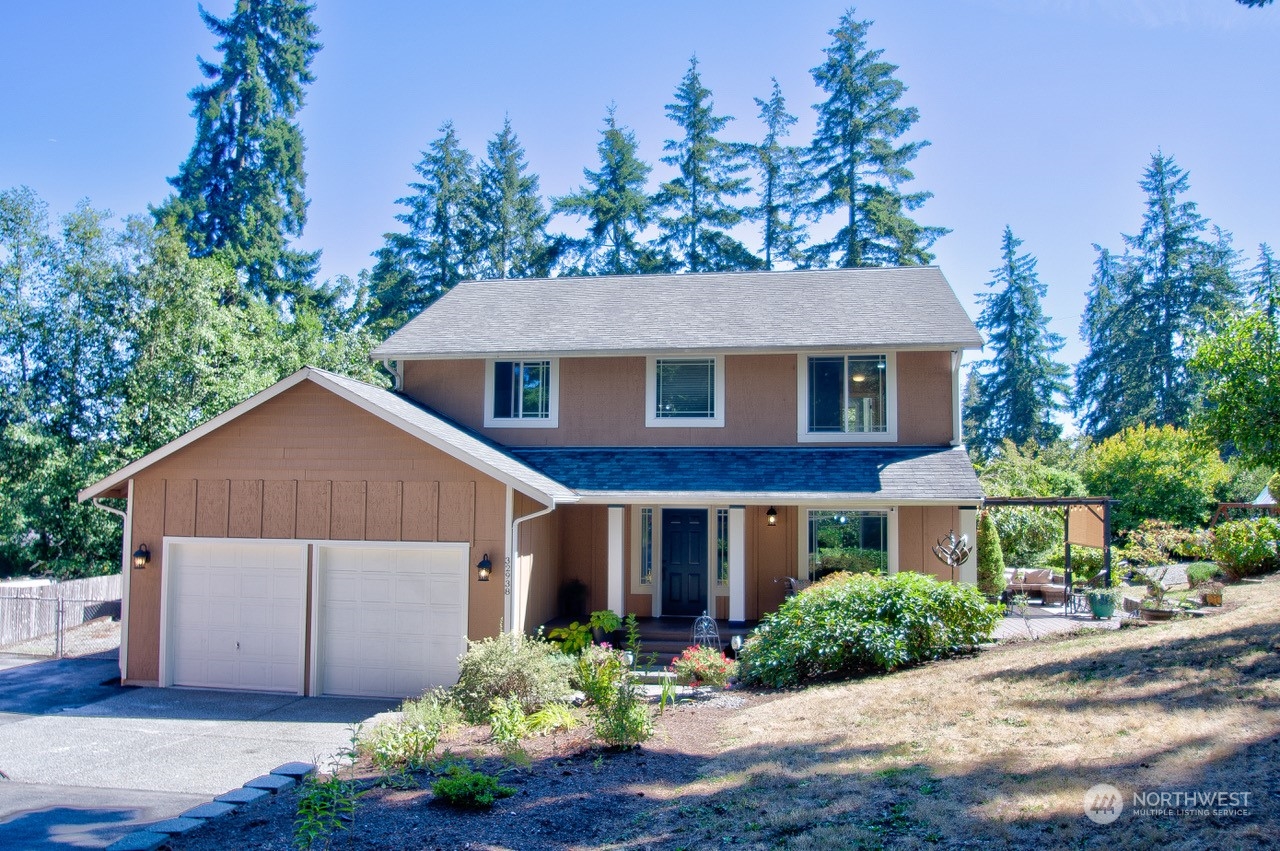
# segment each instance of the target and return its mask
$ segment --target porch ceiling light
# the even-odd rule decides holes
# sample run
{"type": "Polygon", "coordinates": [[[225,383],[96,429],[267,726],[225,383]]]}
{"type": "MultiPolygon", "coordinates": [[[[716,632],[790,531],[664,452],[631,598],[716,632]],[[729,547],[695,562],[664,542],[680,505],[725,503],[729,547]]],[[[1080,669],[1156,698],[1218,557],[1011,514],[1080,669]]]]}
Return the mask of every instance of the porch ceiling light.
{"type": "Polygon", "coordinates": [[[776,507],[770,506],[766,513],[767,521],[767,526],[777,526],[777,514],[776,507]]]}
{"type": "Polygon", "coordinates": [[[486,582],[490,580],[490,576],[492,571],[492,563],[487,552],[485,553],[480,561],[477,565],[477,573],[478,581],[486,582]]]}
{"type": "Polygon", "coordinates": [[[851,376],[851,380],[856,383],[860,383],[866,381],[866,376],[861,373],[856,373],[851,376]]]}
{"type": "Polygon", "coordinates": [[[135,569],[142,569],[149,563],[151,555],[149,548],[144,542],[132,553],[132,564],[135,569]]]}

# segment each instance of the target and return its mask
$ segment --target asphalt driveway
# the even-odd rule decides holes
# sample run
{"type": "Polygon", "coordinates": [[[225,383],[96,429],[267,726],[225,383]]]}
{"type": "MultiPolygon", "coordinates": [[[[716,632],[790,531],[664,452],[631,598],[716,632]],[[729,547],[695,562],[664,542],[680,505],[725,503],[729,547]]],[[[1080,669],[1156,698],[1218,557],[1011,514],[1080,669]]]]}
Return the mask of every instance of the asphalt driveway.
{"type": "Polygon", "coordinates": [[[349,745],[352,725],[394,707],[395,701],[339,698],[303,698],[287,695],[183,689],[123,688],[113,683],[119,672],[114,658],[25,662],[0,658],[0,848],[49,849],[102,848],[143,824],[174,816],[287,762],[325,760],[349,745]]]}

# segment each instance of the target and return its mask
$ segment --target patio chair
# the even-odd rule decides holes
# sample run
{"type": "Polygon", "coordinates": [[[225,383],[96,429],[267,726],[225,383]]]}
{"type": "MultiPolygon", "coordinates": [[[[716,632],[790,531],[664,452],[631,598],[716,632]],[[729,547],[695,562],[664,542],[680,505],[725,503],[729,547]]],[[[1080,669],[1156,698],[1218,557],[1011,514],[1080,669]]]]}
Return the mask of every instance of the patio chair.
{"type": "Polygon", "coordinates": [[[723,645],[718,631],[718,627],[715,620],[705,612],[694,620],[692,631],[691,641],[692,645],[702,645],[714,647],[718,650],[723,650],[723,645]]]}

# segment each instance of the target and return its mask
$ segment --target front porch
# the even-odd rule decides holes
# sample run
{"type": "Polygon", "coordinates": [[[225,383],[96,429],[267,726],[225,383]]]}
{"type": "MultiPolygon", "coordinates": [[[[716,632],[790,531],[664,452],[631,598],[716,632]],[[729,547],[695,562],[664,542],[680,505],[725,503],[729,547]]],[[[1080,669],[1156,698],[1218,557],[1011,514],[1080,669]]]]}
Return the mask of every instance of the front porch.
{"type": "MultiPolygon", "coordinates": [[[[637,622],[640,632],[642,658],[637,663],[643,665],[651,654],[655,656],[654,665],[661,667],[670,664],[671,659],[693,643],[692,636],[694,617],[638,617],[637,622]]],[[[725,655],[732,656],[731,643],[734,636],[740,635],[744,638],[757,626],[757,620],[734,622],[724,619],[717,619],[716,624],[725,655]]],[[[568,626],[572,619],[559,616],[543,625],[543,634],[549,633],[551,629],[568,626]]],[[[625,648],[625,630],[621,630],[607,639],[616,646],[625,648]]]]}

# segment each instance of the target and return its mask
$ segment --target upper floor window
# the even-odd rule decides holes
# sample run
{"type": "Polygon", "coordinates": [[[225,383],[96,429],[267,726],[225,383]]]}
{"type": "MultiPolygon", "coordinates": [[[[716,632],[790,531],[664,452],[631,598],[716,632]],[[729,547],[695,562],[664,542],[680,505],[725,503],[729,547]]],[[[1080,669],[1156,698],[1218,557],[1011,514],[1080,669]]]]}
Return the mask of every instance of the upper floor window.
{"type": "Polygon", "coordinates": [[[722,357],[690,358],[672,358],[650,357],[647,364],[646,383],[646,426],[724,426],[724,386],[722,357]]]}
{"type": "Polygon", "coordinates": [[[528,427],[555,427],[558,423],[557,385],[558,381],[558,360],[495,360],[487,362],[485,423],[486,427],[501,426],[528,427]]]}
{"type": "Polygon", "coordinates": [[[802,355],[800,367],[800,422],[799,437],[800,441],[896,440],[896,413],[895,360],[893,354],[802,355]]]}

